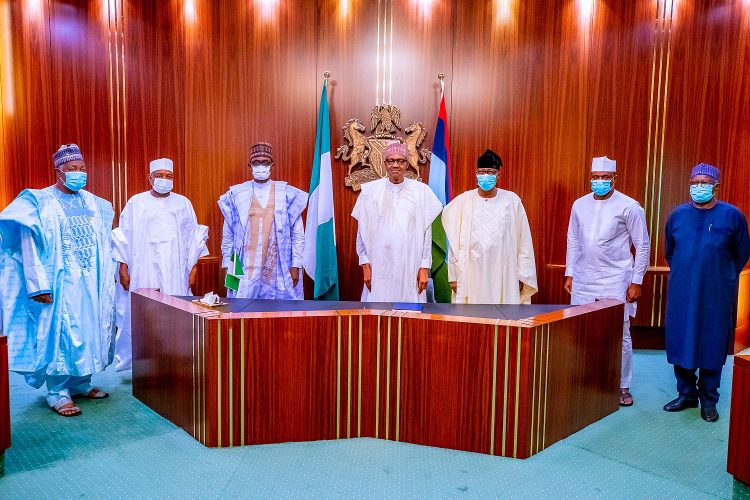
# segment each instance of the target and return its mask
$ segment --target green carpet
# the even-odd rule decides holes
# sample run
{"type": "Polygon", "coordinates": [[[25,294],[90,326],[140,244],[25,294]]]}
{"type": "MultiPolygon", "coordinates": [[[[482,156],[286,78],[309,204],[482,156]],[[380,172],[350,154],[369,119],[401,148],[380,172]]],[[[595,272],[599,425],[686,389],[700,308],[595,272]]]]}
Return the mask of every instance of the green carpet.
{"type": "Polygon", "coordinates": [[[0,480],[0,498],[327,498],[718,498],[750,498],[750,489],[732,480],[726,468],[731,361],[723,371],[719,422],[710,425],[700,419],[698,408],[673,415],[662,411],[662,405],[675,396],[673,374],[663,352],[641,351],[635,353],[634,406],[619,411],[525,461],[370,439],[293,443],[225,449],[207,449],[131,397],[130,375],[108,371],[94,377],[95,383],[113,394],[108,400],[80,402],[84,415],[76,418],[60,418],[46,407],[43,391],[29,388],[20,376],[11,373],[12,448],[6,452],[6,476],[0,480]]]}

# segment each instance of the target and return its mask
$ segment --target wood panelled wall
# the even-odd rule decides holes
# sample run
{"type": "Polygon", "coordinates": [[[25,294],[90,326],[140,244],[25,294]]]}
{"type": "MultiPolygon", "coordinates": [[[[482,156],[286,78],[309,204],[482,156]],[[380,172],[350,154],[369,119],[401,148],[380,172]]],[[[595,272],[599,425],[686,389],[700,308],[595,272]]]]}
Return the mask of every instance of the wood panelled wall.
{"type": "MultiPolygon", "coordinates": [[[[376,101],[377,55],[385,25],[392,19],[392,102],[401,108],[403,121],[422,120],[429,130],[425,148],[431,145],[440,90],[436,75],[445,72],[455,193],[474,187],[475,158],[488,147],[500,153],[505,164],[499,186],[517,192],[524,201],[532,227],[543,303],[552,284],[545,281],[544,265],[564,262],[566,224],[573,199],[586,193],[590,157],[604,155],[618,160],[618,188],[645,205],[654,244],[652,265],[664,265],[662,228],[672,207],[687,200],[687,178],[690,167],[701,160],[719,165],[725,176],[720,196],[750,214],[750,171],[742,165],[750,152],[750,4],[745,0],[321,0],[236,1],[182,0],[0,0],[0,206],[5,206],[23,187],[42,187],[53,182],[50,156],[61,142],[79,142],[92,169],[90,188],[120,209],[129,196],[146,189],[147,161],[166,155],[177,164],[176,190],[193,200],[200,222],[210,225],[210,252],[218,254],[222,219],[215,201],[230,185],[248,179],[247,151],[258,140],[274,144],[276,160],[275,176],[307,191],[314,146],[317,105],[324,71],[331,70],[330,97],[333,148],[343,143],[340,127],[352,116],[369,123],[369,112],[376,101]]],[[[344,186],[345,164],[333,161],[342,298],[357,299],[362,286],[354,248],[356,226],[349,215],[357,194],[344,186]]]]}

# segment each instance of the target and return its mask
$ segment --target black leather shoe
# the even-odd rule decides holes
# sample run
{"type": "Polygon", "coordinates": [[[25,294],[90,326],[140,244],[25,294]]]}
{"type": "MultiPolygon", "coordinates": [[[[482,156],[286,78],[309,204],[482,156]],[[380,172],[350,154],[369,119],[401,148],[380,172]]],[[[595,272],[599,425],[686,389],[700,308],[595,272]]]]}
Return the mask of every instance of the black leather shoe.
{"type": "Polygon", "coordinates": [[[682,411],[688,408],[698,408],[698,402],[697,398],[691,398],[680,394],[677,398],[669,402],[663,407],[664,411],[671,412],[677,412],[682,411]]]}
{"type": "Polygon", "coordinates": [[[702,419],[708,422],[715,422],[719,419],[719,415],[718,411],[714,408],[701,408],[701,415],[702,419]]]}

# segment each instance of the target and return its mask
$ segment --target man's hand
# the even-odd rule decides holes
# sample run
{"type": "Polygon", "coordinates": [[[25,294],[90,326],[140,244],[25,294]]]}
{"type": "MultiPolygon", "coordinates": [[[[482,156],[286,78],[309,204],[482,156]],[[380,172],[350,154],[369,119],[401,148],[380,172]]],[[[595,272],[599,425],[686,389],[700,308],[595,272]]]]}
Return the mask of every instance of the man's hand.
{"type": "Polygon", "coordinates": [[[362,266],[364,283],[368,289],[369,290],[371,290],[372,271],[371,266],[368,262],[368,264],[363,264],[362,266]]]}
{"type": "Polygon", "coordinates": [[[565,279],[564,284],[564,288],[567,293],[572,294],[573,277],[571,276],[566,276],[565,279]]]}
{"type": "Polygon", "coordinates": [[[448,283],[455,294],[457,291],[457,283],[456,281],[452,281],[448,283]]]}
{"type": "Polygon", "coordinates": [[[427,287],[429,279],[429,272],[427,268],[420,268],[418,272],[417,279],[417,284],[418,294],[421,294],[427,287]]]}
{"type": "Polygon", "coordinates": [[[642,289],[641,285],[631,283],[627,290],[626,295],[626,301],[629,303],[634,303],[640,298],[641,294],[641,289],[642,289]]]}
{"type": "Polygon", "coordinates": [[[299,274],[300,268],[295,267],[291,267],[289,270],[291,278],[292,278],[293,284],[296,288],[298,281],[299,283],[299,274]]]}
{"type": "Polygon", "coordinates": [[[32,297],[32,301],[33,300],[39,303],[50,304],[54,301],[53,300],[51,294],[47,293],[46,294],[42,294],[32,297]]]}
{"type": "Polygon", "coordinates": [[[191,270],[191,271],[188,278],[189,289],[190,287],[192,289],[195,283],[197,275],[197,263],[191,270]]]}
{"type": "Polygon", "coordinates": [[[120,283],[124,290],[128,291],[130,284],[130,277],[128,267],[126,263],[120,263],[119,268],[119,279],[120,283]]]}

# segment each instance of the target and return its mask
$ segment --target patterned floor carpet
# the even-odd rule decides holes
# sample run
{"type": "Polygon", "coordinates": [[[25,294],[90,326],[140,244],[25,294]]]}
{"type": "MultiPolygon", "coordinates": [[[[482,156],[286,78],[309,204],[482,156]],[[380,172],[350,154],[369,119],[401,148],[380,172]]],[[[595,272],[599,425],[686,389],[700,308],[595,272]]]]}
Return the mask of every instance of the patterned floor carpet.
{"type": "Polygon", "coordinates": [[[715,425],[702,421],[697,409],[671,415],[661,410],[664,403],[674,397],[674,379],[663,352],[642,350],[635,354],[634,406],[621,410],[525,461],[370,439],[293,443],[226,449],[207,449],[133,398],[129,375],[110,370],[95,377],[95,382],[113,395],[106,401],[82,401],[83,417],[61,419],[45,406],[43,391],[29,388],[20,376],[11,373],[12,448],[5,453],[6,473],[0,481],[0,498],[332,498],[733,498],[750,498],[750,489],[734,481],[726,470],[731,360],[724,371],[719,407],[721,418],[715,425]]]}

